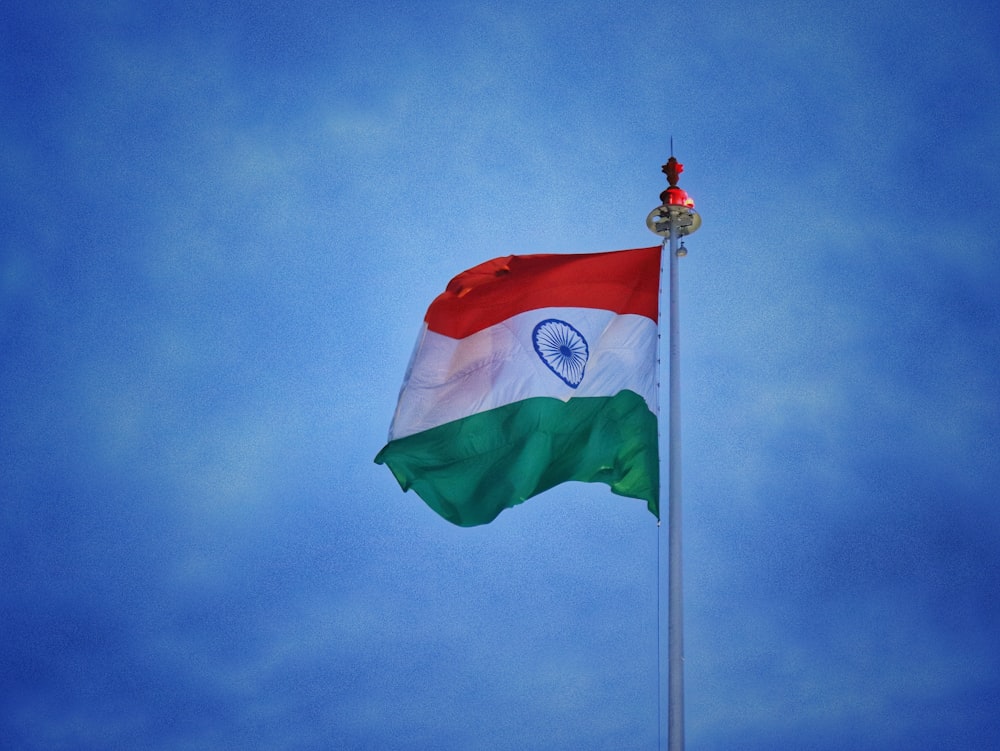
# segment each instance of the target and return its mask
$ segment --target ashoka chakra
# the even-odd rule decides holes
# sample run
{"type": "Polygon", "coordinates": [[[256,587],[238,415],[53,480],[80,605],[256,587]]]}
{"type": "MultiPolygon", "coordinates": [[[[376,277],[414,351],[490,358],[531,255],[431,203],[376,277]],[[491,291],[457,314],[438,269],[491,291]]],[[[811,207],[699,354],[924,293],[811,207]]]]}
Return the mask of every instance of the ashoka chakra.
{"type": "Polygon", "coordinates": [[[583,379],[585,367],[589,356],[588,344],[582,334],[567,322],[555,319],[545,319],[533,329],[532,340],[535,351],[551,371],[572,388],[576,388],[583,379]]]}

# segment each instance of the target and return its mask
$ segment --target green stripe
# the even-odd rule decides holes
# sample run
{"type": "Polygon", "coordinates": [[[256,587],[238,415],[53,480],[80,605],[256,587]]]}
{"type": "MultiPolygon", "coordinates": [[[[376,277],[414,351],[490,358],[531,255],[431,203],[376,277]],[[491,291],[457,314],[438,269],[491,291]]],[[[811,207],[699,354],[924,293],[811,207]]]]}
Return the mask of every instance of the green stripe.
{"type": "Polygon", "coordinates": [[[572,398],[568,402],[541,396],[477,414],[390,442],[375,458],[376,463],[388,465],[405,492],[411,488],[442,517],[462,527],[490,523],[500,512],[565,481],[606,482],[615,494],[645,500],[650,511],[658,517],[659,473],[656,418],[640,395],[624,390],[613,397],[572,398]]]}

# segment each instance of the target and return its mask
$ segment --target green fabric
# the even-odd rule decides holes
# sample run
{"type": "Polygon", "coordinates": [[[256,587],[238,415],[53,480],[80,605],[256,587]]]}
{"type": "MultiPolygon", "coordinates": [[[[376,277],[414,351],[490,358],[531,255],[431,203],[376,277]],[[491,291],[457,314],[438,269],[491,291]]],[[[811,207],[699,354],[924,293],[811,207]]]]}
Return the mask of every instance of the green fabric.
{"type": "Polygon", "coordinates": [[[432,508],[444,518],[462,527],[490,523],[500,512],[565,481],[606,482],[615,494],[646,500],[650,512],[659,517],[659,470],[656,418],[640,395],[624,390],[613,397],[572,398],[568,402],[546,397],[533,398],[464,418],[388,443],[374,460],[389,467],[405,492],[411,488],[432,508]]]}

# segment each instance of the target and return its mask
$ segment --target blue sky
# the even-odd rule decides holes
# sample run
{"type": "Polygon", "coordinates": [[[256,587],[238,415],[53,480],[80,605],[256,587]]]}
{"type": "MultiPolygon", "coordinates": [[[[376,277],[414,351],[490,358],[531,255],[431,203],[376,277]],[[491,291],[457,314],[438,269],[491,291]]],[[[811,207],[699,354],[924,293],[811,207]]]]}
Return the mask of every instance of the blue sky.
{"type": "Polygon", "coordinates": [[[426,306],[457,271],[506,253],[602,251],[656,244],[643,219],[657,204],[671,135],[703,222],[681,264],[685,531],[687,731],[689,749],[968,749],[1000,746],[1000,399],[1000,187],[1000,12],[989,2],[781,3],[276,3],[242,1],[197,8],[173,2],[17,3],[0,11],[0,347],[0,736],[11,749],[656,749],[657,739],[656,577],[658,529],[642,502],[613,496],[605,486],[563,485],[474,530],[451,527],[371,460],[383,444],[405,367],[426,306]]]}

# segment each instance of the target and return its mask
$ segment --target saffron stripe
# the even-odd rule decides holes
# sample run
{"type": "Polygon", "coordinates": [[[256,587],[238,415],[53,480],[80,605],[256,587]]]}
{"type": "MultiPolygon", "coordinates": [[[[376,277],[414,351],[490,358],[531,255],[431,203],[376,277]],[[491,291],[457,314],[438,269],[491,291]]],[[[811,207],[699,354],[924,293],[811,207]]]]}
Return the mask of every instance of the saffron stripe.
{"type": "Polygon", "coordinates": [[[425,320],[429,330],[458,339],[497,324],[519,313],[543,307],[583,307],[605,309],[616,313],[641,315],[657,321],[660,260],[661,246],[647,248],[587,254],[557,254],[515,255],[493,259],[461,273],[450,281],[445,291],[434,300],[427,312],[425,320]]]}

